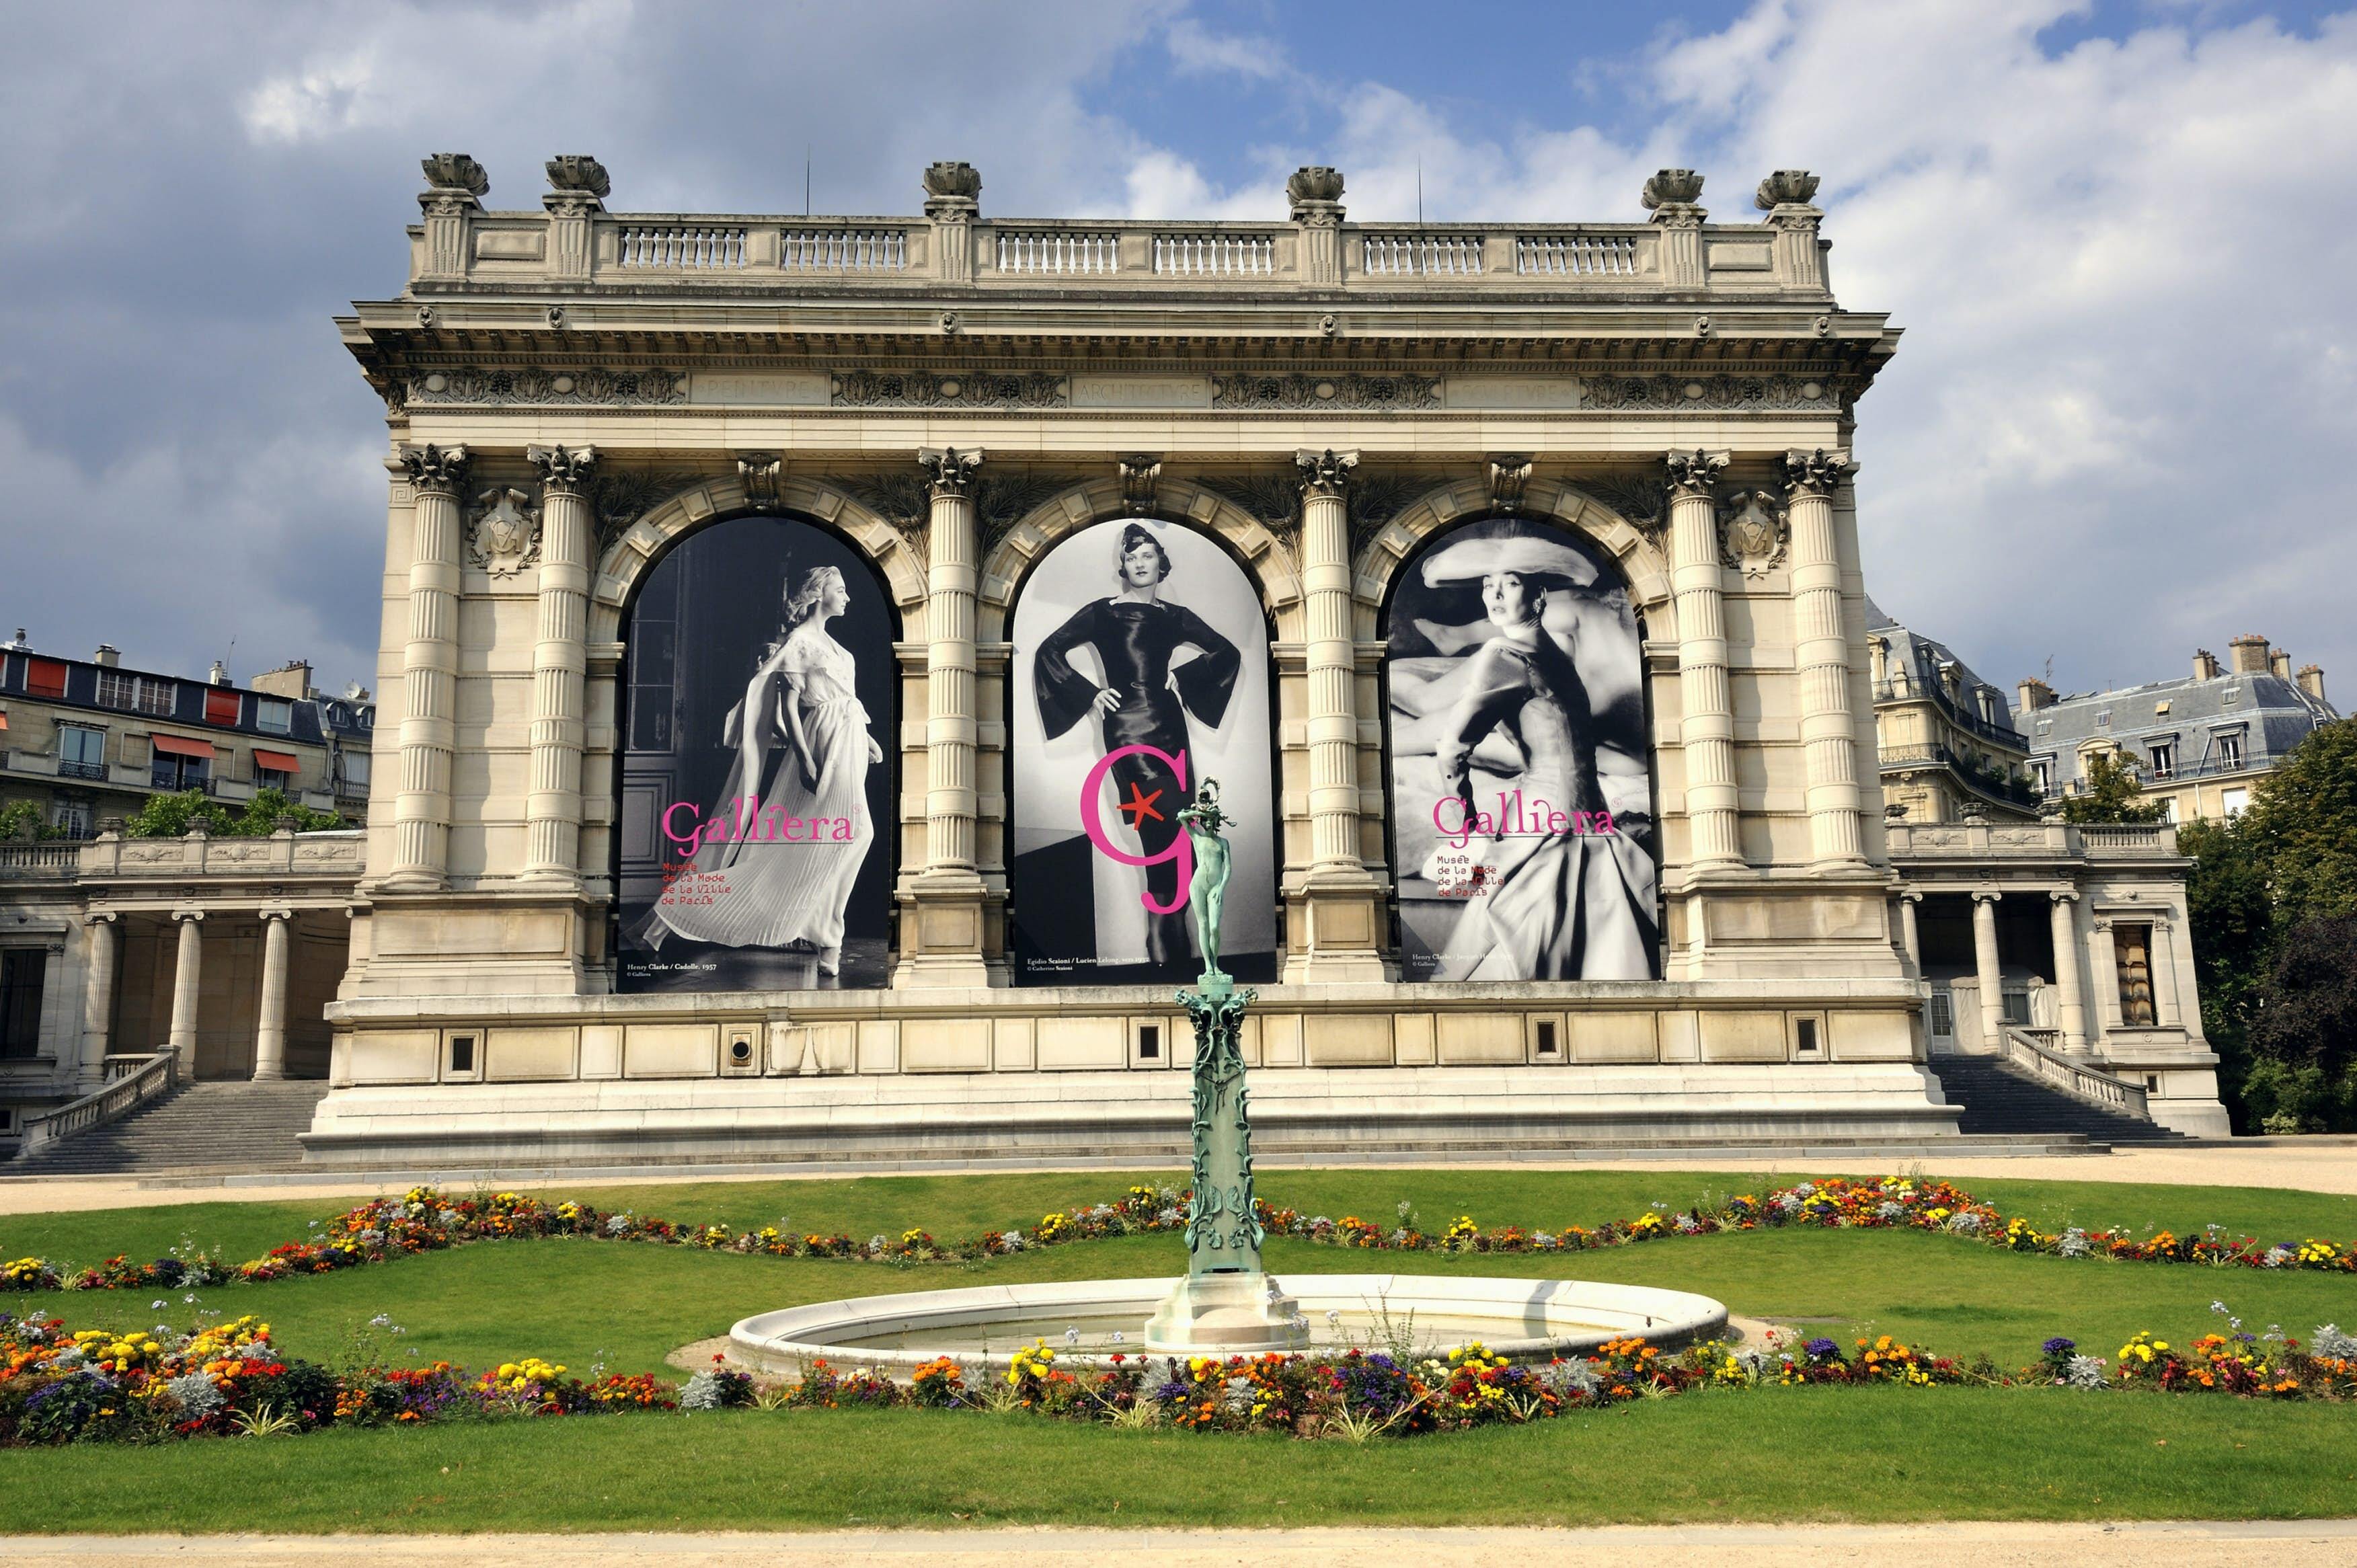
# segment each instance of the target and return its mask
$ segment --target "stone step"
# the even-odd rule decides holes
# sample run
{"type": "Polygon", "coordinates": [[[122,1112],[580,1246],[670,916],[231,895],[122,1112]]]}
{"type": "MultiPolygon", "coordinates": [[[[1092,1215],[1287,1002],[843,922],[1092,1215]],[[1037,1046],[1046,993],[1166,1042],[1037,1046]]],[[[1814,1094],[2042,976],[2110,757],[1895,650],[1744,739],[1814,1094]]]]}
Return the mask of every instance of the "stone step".
{"type": "Polygon", "coordinates": [[[1936,1057],[1929,1063],[1950,1102],[1960,1106],[1959,1131],[1967,1133],[2077,1133],[2115,1145],[2187,1143],[2186,1135],[2142,1119],[2085,1101],[2030,1077],[1998,1058],[1936,1057]]]}
{"type": "Polygon", "coordinates": [[[215,1170],[290,1170],[302,1163],[300,1134],[308,1129],[328,1085],[321,1081],[298,1080],[267,1083],[202,1081],[186,1086],[118,1121],[0,1165],[0,1176],[14,1177],[215,1170]]]}

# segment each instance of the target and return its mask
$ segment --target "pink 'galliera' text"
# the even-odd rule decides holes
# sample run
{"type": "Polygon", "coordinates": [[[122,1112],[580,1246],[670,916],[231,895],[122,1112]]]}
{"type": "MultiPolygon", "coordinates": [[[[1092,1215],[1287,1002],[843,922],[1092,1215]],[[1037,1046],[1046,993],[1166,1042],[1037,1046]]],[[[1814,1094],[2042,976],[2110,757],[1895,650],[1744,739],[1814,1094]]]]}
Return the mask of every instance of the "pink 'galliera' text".
{"type": "Polygon", "coordinates": [[[700,844],[716,842],[767,843],[855,843],[855,823],[850,817],[800,817],[785,812],[782,807],[772,806],[763,811],[756,799],[740,797],[730,800],[726,810],[699,821],[694,801],[675,801],[662,815],[663,831],[683,858],[692,857],[700,844]],[[683,829],[678,822],[683,812],[688,823],[683,829]]]}
{"type": "Polygon", "coordinates": [[[1480,811],[1457,796],[1443,797],[1434,803],[1432,817],[1437,833],[1458,848],[1464,848],[1472,837],[1492,838],[1609,834],[1618,832],[1609,811],[1567,812],[1555,808],[1542,797],[1527,798],[1520,789],[1500,791],[1496,811],[1480,811]]]}

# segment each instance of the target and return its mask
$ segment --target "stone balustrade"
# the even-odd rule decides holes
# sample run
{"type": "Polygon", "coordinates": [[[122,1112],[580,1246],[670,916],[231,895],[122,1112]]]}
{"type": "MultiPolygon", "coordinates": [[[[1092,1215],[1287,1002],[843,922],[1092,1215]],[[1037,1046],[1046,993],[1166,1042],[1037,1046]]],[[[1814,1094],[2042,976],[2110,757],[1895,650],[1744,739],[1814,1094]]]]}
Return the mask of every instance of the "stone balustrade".
{"type": "Polygon", "coordinates": [[[298,833],[283,832],[264,837],[216,837],[202,833],[164,838],[127,838],[107,833],[79,845],[77,871],[81,878],[188,880],[210,876],[253,877],[274,873],[313,876],[358,878],[365,865],[365,833],[358,831],[298,833]]]}
{"type": "Polygon", "coordinates": [[[1966,822],[1935,824],[1892,822],[1885,827],[1889,852],[1893,862],[1935,859],[1974,862],[1993,860],[2058,861],[2174,858],[2179,854],[2173,824],[2073,824],[2054,821],[2028,823],[1966,822]]]}

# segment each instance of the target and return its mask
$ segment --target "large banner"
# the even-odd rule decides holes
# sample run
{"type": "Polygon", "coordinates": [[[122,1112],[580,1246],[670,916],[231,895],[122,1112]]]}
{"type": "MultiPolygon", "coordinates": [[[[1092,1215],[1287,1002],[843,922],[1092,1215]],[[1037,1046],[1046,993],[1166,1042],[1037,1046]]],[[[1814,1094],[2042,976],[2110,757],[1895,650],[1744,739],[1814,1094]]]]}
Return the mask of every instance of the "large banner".
{"type": "Polygon", "coordinates": [[[1192,852],[1177,813],[1204,777],[1216,779],[1230,816],[1232,874],[1223,912],[1222,968],[1242,981],[1275,979],[1275,889],[1266,630],[1258,597],[1243,571],[1213,542],[1180,525],[1133,518],[1083,528],[1051,549],[1027,577],[1014,615],[1009,695],[1012,845],[1009,929],[1017,984],[1170,983],[1192,979],[1201,970],[1186,902],[1192,852]]]}
{"type": "Polygon", "coordinates": [[[1658,978],[1657,885],[1639,628],[1615,571],[1585,540],[1548,523],[1492,518],[1429,539],[1402,566],[1388,624],[1387,671],[1394,878],[1402,926],[1403,979],[1412,981],[1641,980],[1658,978]]]}
{"type": "Polygon", "coordinates": [[[881,987],[888,982],[892,822],[890,766],[896,615],[873,573],[853,549],[817,526],[786,519],[757,516],[721,522],[687,538],[653,568],[630,614],[621,792],[619,985],[626,993],[881,987]]]}

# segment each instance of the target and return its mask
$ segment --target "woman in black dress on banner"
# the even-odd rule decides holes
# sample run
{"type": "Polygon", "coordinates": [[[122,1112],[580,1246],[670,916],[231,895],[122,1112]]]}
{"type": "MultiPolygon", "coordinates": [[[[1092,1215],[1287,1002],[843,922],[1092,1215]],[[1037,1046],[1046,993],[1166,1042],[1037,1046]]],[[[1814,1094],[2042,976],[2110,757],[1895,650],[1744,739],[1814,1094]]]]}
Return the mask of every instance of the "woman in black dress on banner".
{"type": "MultiPolygon", "coordinates": [[[[1182,784],[1170,767],[1152,756],[1134,754],[1116,761],[1109,769],[1122,810],[1119,822],[1135,830],[1146,857],[1168,850],[1182,830],[1177,819],[1201,771],[1191,752],[1187,715],[1216,728],[1226,711],[1242,664],[1238,649],[1190,609],[1161,601],[1161,585],[1171,570],[1170,557],[1146,527],[1130,522],[1121,532],[1116,564],[1117,595],[1083,607],[1043,642],[1037,656],[1035,683],[1045,735],[1052,740],[1095,710],[1107,753],[1127,746],[1147,745],[1174,758],[1187,755],[1189,779],[1182,784]],[[1071,662],[1073,650],[1092,647],[1104,677],[1103,685],[1071,662]],[[1191,646],[1198,656],[1173,665],[1174,654],[1191,646]]],[[[1169,914],[1147,913],[1146,957],[1155,965],[1182,963],[1191,953],[1185,915],[1175,908],[1169,914]]],[[[1147,889],[1155,905],[1173,907],[1179,895],[1176,857],[1146,867],[1147,889]]]]}

